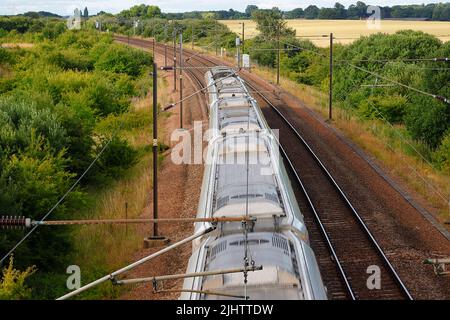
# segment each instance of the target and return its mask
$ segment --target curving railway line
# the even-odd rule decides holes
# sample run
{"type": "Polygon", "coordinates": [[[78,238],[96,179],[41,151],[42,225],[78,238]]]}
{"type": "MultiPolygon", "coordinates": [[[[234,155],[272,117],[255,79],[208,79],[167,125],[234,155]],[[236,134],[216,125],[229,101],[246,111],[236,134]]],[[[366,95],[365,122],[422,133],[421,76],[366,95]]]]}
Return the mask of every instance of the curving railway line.
{"type": "MultiPolygon", "coordinates": [[[[281,111],[282,102],[276,93],[271,93],[263,82],[257,81],[244,72],[240,74],[258,102],[270,127],[279,129],[280,148],[286,165],[290,169],[294,189],[310,235],[311,246],[316,254],[323,280],[328,290],[329,299],[412,299],[411,295],[381,247],[372,234],[361,216],[349,200],[342,189],[301,134],[293,121],[281,111]],[[369,288],[373,278],[369,278],[373,272],[380,272],[380,288],[369,288]]],[[[190,57],[189,61],[183,60],[186,71],[199,89],[204,88],[204,79],[205,67],[210,67],[225,63],[217,59],[200,55],[194,51],[183,48],[184,58],[190,57]]],[[[152,41],[116,36],[117,41],[149,49],[153,47],[152,41]]],[[[164,46],[156,43],[155,52],[164,55],[164,46]]],[[[169,56],[173,56],[173,48],[169,45],[166,50],[169,56]]]]}

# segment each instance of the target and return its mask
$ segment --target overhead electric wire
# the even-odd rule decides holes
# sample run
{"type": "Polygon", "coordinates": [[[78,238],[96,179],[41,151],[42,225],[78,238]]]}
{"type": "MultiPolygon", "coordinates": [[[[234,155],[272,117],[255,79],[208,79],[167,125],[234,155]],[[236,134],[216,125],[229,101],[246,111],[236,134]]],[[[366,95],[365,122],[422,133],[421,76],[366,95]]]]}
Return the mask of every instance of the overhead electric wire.
{"type": "MultiPolygon", "coordinates": [[[[354,68],[364,72],[375,76],[379,78],[410,90],[420,94],[428,96],[450,105],[450,99],[446,97],[430,93],[402,83],[391,79],[381,75],[377,73],[355,65],[347,61],[343,60],[346,64],[354,68]]],[[[309,51],[325,58],[328,56],[299,46],[284,42],[282,42],[283,44],[298,48],[302,50],[309,51]]],[[[442,61],[450,61],[449,58],[431,58],[434,59],[445,59],[442,61]]],[[[427,57],[422,59],[428,59],[427,57]]],[[[275,39],[270,39],[273,40],[275,39]]]]}
{"type": "MultiPolygon", "coordinates": [[[[49,215],[53,213],[56,209],[67,197],[76,187],[87,174],[98,160],[113,140],[118,132],[122,127],[124,123],[123,119],[119,126],[116,128],[111,137],[108,141],[85,170],[71,186],[66,192],[53,206],[40,220],[42,222],[46,220],[49,215]]],[[[13,246],[7,254],[3,256],[3,257],[0,261],[0,267],[6,259],[34,232],[39,226],[39,224],[35,224],[26,235],[13,246]]]]}
{"type": "Polygon", "coordinates": [[[374,72],[347,62],[348,65],[359,70],[377,77],[384,80],[405,88],[420,94],[431,97],[438,100],[442,102],[450,105],[450,101],[448,98],[438,95],[430,93],[402,83],[391,79],[374,72]]]}
{"type": "Polygon", "coordinates": [[[448,57],[437,57],[433,58],[411,58],[389,59],[338,59],[334,61],[343,62],[378,62],[382,63],[389,62],[450,62],[450,58],[448,57]]]}
{"type": "MultiPolygon", "coordinates": [[[[399,136],[401,140],[408,144],[419,156],[424,162],[432,168],[435,169],[435,168],[411,143],[387,120],[373,103],[368,99],[369,104],[373,107],[382,118],[382,120],[386,122],[399,136]]],[[[448,201],[442,193],[429,181],[423,176],[412,166],[406,161],[401,158],[404,163],[427,185],[431,188],[431,190],[435,193],[446,202],[448,201]]],[[[396,149],[392,145],[385,141],[381,140],[383,144],[385,144],[389,149],[395,153],[396,149]]],[[[352,85],[349,89],[350,92],[359,84],[354,81],[352,85]]],[[[345,100],[345,96],[339,95],[341,99],[345,100]]]]}

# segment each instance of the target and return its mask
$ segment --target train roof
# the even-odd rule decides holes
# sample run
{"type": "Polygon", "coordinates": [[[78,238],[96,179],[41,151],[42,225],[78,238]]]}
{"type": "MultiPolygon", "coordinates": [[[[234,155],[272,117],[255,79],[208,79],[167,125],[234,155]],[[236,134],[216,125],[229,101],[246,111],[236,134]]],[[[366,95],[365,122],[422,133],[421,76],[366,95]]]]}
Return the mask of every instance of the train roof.
{"type": "Polygon", "coordinates": [[[252,100],[248,98],[240,97],[225,99],[220,99],[211,107],[215,112],[217,108],[217,115],[214,114],[212,126],[222,132],[230,133],[237,132],[260,130],[264,128],[265,124],[262,119],[262,118],[252,100]]]}
{"type": "MultiPolygon", "coordinates": [[[[193,256],[190,265],[195,267],[197,271],[210,271],[244,268],[245,249],[247,245],[247,257],[256,267],[263,266],[262,270],[248,272],[246,293],[250,299],[300,300],[320,297],[324,299],[326,295],[323,288],[317,287],[321,283],[320,278],[310,277],[315,271],[314,256],[310,256],[311,252],[309,247],[294,237],[292,233],[258,232],[248,233],[247,238],[242,234],[235,234],[208,240],[193,256]]],[[[200,279],[185,281],[184,287],[196,287],[195,290],[199,290],[238,296],[244,295],[244,273],[229,273],[206,276],[200,279]]],[[[201,299],[230,299],[226,296],[208,294],[202,294],[201,299]]]]}
{"type": "Polygon", "coordinates": [[[214,189],[214,197],[216,200],[213,207],[213,216],[241,216],[246,213],[255,216],[270,212],[273,214],[280,215],[284,214],[284,210],[283,201],[280,194],[278,182],[275,175],[273,160],[269,151],[269,142],[264,136],[248,134],[246,135],[232,135],[225,138],[218,142],[217,151],[217,160],[215,176],[216,181],[214,189]]]}
{"type": "Polygon", "coordinates": [[[212,67],[209,71],[211,74],[213,79],[216,80],[220,78],[226,77],[235,72],[232,68],[225,66],[214,66],[216,67],[212,67]]]}

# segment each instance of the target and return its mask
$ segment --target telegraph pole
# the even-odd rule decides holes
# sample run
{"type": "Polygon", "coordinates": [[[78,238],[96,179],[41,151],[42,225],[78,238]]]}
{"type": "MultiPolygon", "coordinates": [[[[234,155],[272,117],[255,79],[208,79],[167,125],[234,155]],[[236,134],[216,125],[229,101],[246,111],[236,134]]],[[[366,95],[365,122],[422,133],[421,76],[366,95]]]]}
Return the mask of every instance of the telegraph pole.
{"type": "MultiPolygon", "coordinates": [[[[157,170],[158,152],[158,144],[157,137],[158,139],[157,130],[157,67],[156,63],[153,63],[153,144],[152,148],[153,154],[153,218],[158,219],[158,174],[157,170]]],[[[158,237],[158,227],[156,221],[153,225],[153,233],[152,237],[154,238],[158,237]]]]}
{"type": "Polygon", "coordinates": [[[333,74],[333,33],[330,33],[330,52],[329,71],[329,120],[332,120],[332,98],[333,92],[332,93],[333,74]]]}
{"type": "Polygon", "coordinates": [[[180,68],[179,81],[179,89],[180,93],[179,97],[180,101],[180,127],[182,130],[183,126],[183,70],[183,66],[182,61],[183,63],[183,56],[182,58],[183,52],[183,35],[181,32],[179,36],[180,56],[180,60],[179,64],[180,68]]]}
{"type": "Polygon", "coordinates": [[[237,68],[240,69],[240,53],[241,41],[239,37],[237,37],[236,40],[237,56],[237,68]]]}
{"type": "Polygon", "coordinates": [[[153,168],[153,227],[152,232],[150,237],[144,239],[144,246],[145,248],[161,246],[166,244],[170,241],[163,236],[159,235],[158,228],[158,221],[157,223],[158,215],[158,133],[157,118],[158,114],[157,83],[157,64],[153,61],[153,70],[152,74],[153,82],[153,140],[152,142],[153,168]]]}

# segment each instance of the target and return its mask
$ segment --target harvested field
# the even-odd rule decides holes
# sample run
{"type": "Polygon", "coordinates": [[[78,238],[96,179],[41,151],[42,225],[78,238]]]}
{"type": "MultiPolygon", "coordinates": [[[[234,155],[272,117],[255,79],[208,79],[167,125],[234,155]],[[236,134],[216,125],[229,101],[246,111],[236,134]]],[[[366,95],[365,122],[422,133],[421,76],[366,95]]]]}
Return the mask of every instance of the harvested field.
{"type": "MultiPolygon", "coordinates": [[[[329,42],[328,38],[319,37],[322,35],[326,35],[332,32],[336,38],[335,43],[347,44],[352,42],[360,37],[381,32],[391,34],[401,30],[408,29],[422,31],[436,36],[444,42],[450,40],[450,22],[428,21],[409,21],[387,20],[381,20],[380,25],[380,29],[373,28],[364,20],[315,20],[296,19],[292,20],[287,20],[288,26],[296,30],[298,36],[306,36],[316,45],[322,47],[328,46],[329,42]]],[[[228,26],[235,33],[241,32],[242,27],[240,23],[245,22],[245,37],[249,38],[253,37],[258,33],[255,22],[251,20],[222,20],[220,22],[228,26]]]]}

